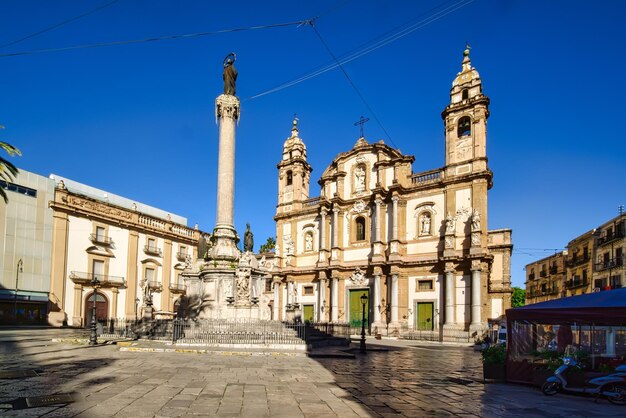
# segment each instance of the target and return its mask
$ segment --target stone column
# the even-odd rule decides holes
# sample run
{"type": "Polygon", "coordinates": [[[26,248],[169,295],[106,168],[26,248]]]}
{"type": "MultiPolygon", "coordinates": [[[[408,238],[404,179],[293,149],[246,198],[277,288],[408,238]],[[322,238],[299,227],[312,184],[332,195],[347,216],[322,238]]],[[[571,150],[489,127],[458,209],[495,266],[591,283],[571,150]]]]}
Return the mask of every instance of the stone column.
{"type": "Polygon", "coordinates": [[[279,320],[279,310],[281,306],[280,305],[280,282],[275,282],[273,283],[274,287],[274,296],[273,315],[273,319],[275,320],[279,320]]]}
{"type": "Polygon", "coordinates": [[[339,299],[338,294],[339,287],[338,282],[338,278],[334,276],[331,280],[331,321],[336,323],[338,320],[338,303],[339,299]]]}
{"type": "Polygon", "coordinates": [[[112,296],[111,317],[113,318],[117,318],[118,302],[119,289],[117,288],[112,288],[112,296]]]}
{"type": "Polygon", "coordinates": [[[480,281],[481,277],[481,268],[479,262],[472,262],[471,277],[471,319],[470,328],[475,328],[481,326],[481,285],[480,281]]]}
{"type": "Polygon", "coordinates": [[[374,325],[381,323],[381,313],[380,308],[381,310],[380,279],[380,274],[374,274],[373,293],[373,298],[372,307],[374,314],[374,325]]]}
{"type": "Polygon", "coordinates": [[[327,210],[323,207],[320,212],[321,221],[319,229],[320,229],[320,236],[319,249],[322,250],[326,250],[326,227],[325,229],[327,210]]]}
{"type": "Polygon", "coordinates": [[[392,236],[392,240],[397,241],[398,239],[398,198],[394,196],[392,199],[392,215],[393,221],[392,236]]]}
{"type": "Polygon", "coordinates": [[[323,322],[326,320],[325,315],[325,311],[327,307],[325,306],[326,286],[326,279],[321,278],[318,282],[318,322],[323,322]]]}
{"type": "Polygon", "coordinates": [[[216,100],[216,113],[219,123],[219,143],[218,166],[216,223],[214,231],[215,242],[211,253],[212,258],[237,259],[239,254],[236,245],[237,235],[233,224],[234,212],[235,156],[235,123],[239,117],[239,99],[232,95],[221,94],[216,100]]]}
{"type": "Polygon", "coordinates": [[[339,209],[337,208],[333,208],[332,230],[333,234],[333,238],[332,247],[338,247],[339,230],[338,225],[338,217],[339,209]]]}
{"type": "Polygon", "coordinates": [[[390,297],[391,303],[391,323],[395,325],[398,321],[398,274],[392,274],[390,278],[391,282],[390,293],[391,293],[390,297]]]}
{"type": "Polygon", "coordinates": [[[286,304],[288,308],[289,309],[290,309],[292,304],[293,304],[293,283],[292,281],[288,281],[287,284],[287,291],[286,304]]]}
{"type": "Polygon", "coordinates": [[[381,206],[382,202],[380,199],[376,199],[375,202],[375,223],[376,221],[375,230],[375,239],[376,243],[381,241],[381,206]]]}
{"type": "Polygon", "coordinates": [[[445,319],[444,326],[452,326],[455,324],[454,289],[454,271],[452,263],[446,263],[445,272],[445,319]]]}

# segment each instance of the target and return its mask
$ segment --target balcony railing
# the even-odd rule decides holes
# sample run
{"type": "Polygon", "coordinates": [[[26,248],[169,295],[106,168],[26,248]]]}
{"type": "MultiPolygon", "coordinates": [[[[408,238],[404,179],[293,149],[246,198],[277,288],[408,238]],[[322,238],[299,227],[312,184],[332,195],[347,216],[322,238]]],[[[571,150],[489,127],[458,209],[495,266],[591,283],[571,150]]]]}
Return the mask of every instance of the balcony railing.
{"type": "Polygon", "coordinates": [[[184,252],[178,252],[177,251],[176,256],[179,261],[185,261],[187,258],[188,254],[189,255],[186,251],[184,252]]]}
{"type": "Polygon", "coordinates": [[[528,277],[529,280],[533,280],[535,279],[535,275],[534,273],[530,273],[528,277]]]}
{"type": "Polygon", "coordinates": [[[145,247],[144,245],[144,252],[147,254],[156,255],[160,257],[162,256],[162,250],[159,248],[155,246],[146,245],[145,247]]]}
{"type": "Polygon", "coordinates": [[[161,282],[154,280],[149,280],[147,284],[149,288],[156,291],[160,291],[162,289],[162,285],[161,282]]]}
{"type": "Polygon", "coordinates": [[[413,174],[411,178],[412,184],[416,184],[420,185],[441,182],[443,179],[443,170],[432,170],[427,172],[417,173],[413,174]]]}
{"type": "Polygon", "coordinates": [[[568,260],[567,262],[567,266],[569,267],[573,267],[578,265],[583,264],[589,261],[591,259],[590,258],[587,254],[587,256],[573,258],[568,260]]]}
{"type": "Polygon", "coordinates": [[[101,235],[91,233],[89,239],[94,243],[106,245],[111,245],[112,241],[110,237],[108,237],[101,235]]]}
{"type": "Polygon", "coordinates": [[[556,266],[551,266],[549,270],[550,274],[556,274],[558,271],[558,267],[556,266]]]}
{"type": "Polygon", "coordinates": [[[587,278],[581,279],[577,276],[573,279],[571,279],[566,282],[566,286],[571,289],[576,288],[587,286],[589,282],[587,278]]]}
{"type": "Polygon", "coordinates": [[[186,291],[186,286],[183,284],[174,283],[170,283],[169,285],[169,289],[171,293],[185,293],[186,291]]]}
{"type": "Polygon", "coordinates": [[[604,236],[598,238],[597,243],[598,246],[602,246],[618,239],[624,238],[624,234],[623,231],[619,230],[614,233],[608,234],[604,236]]]}
{"type": "Polygon", "coordinates": [[[71,280],[78,284],[90,286],[90,282],[96,277],[100,283],[99,286],[103,287],[112,286],[116,287],[124,285],[125,281],[124,277],[101,274],[97,274],[82,272],[71,271],[69,276],[71,280]]]}
{"type": "Polygon", "coordinates": [[[547,276],[547,272],[546,270],[542,270],[541,272],[540,270],[540,277],[545,277],[547,276]]]}
{"type": "Polygon", "coordinates": [[[603,261],[599,263],[596,263],[595,268],[596,266],[596,271],[600,271],[605,270],[611,268],[615,268],[620,267],[624,265],[623,258],[624,257],[619,257],[617,258],[613,258],[606,261],[603,261]]]}

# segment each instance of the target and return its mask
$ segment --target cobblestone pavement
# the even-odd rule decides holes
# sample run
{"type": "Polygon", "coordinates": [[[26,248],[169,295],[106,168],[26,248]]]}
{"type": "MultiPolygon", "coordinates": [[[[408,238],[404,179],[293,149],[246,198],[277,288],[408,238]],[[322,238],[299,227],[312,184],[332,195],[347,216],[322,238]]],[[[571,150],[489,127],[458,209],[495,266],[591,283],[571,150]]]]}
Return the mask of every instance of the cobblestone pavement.
{"type": "Polygon", "coordinates": [[[354,359],[320,358],[314,359],[301,356],[278,356],[121,352],[113,345],[93,347],[50,342],[53,337],[70,337],[71,330],[0,330],[0,416],[87,417],[171,417],[175,416],[310,417],[448,416],[529,417],[625,416],[626,407],[615,406],[602,399],[597,404],[590,398],[561,395],[546,397],[536,389],[523,386],[482,383],[479,355],[469,348],[420,344],[416,342],[387,342],[389,351],[371,351],[354,359]],[[73,392],[76,401],[67,405],[27,408],[19,400],[27,396],[50,395],[73,392]],[[35,370],[38,375],[8,379],[1,373],[11,370],[17,372],[35,370]]]}

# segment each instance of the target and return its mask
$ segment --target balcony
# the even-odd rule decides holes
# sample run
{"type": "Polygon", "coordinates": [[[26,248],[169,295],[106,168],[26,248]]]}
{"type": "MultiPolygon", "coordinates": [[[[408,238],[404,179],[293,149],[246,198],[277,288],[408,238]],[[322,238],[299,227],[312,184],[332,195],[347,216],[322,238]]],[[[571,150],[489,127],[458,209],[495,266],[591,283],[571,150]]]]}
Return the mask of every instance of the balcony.
{"type": "Polygon", "coordinates": [[[535,275],[534,273],[530,273],[528,277],[528,280],[533,280],[535,279],[535,275]]]}
{"type": "Polygon", "coordinates": [[[103,236],[103,235],[91,233],[89,237],[90,241],[91,241],[95,244],[106,245],[111,245],[112,241],[110,237],[103,236]]]}
{"type": "Polygon", "coordinates": [[[186,251],[184,252],[178,252],[177,251],[176,256],[179,261],[185,261],[189,255],[186,251]]]}
{"type": "Polygon", "coordinates": [[[619,230],[614,233],[608,234],[604,236],[598,238],[597,243],[598,246],[602,246],[619,239],[624,238],[624,234],[623,231],[619,230]]]}
{"type": "Polygon", "coordinates": [[[69,277],[74,283],[83,285],[88,287],[91,286],[91,282],[95,275],[100,283],[99,286],[102,287],[120,287],[125,285],[125,281],[124,277],[101,274],[96,274],[84,272],[79,272],[71,271],[69,277]]]}
{"type": "Polygon", "coordinates": [[[547,272],[546,270],[542,270],[541,272],[540,270],[540,277],[545,277],[547,276],[547,272]]]}
{"type": "Polygon", "coordinates": [[[612,268],[615,268],[620,267],[624,265],[623,261],[623,257],[618,257],[620,258],[613,258],[606,261],[603,261],[595,264],[596,271],[600,271],[612,268]]]}
{"type": "Polygon", "coordinates": [[[551,266],[549,270],[549,273],[552,274],[557,274],[558,270],[558,267],[556,266],[551,266]]]}
{"type": "Polygon", "coordinates": [[[572,267],[583,264],[589,261],[591,259],[590,258],[588,255],[581,257],[575,257],[567,261],[567,265],[568,267],[572,267]]]}
{"type": "Polygon", "coordinates": [[[161,282],[154,280],[149,280],[147,284],[148,288],[155,291],[160,291],[162,290],[162,286],[161,282]]]}
{"type": "Polygon", "coordinates": [[[589,284],[589,282],[587,278],[580,279],[579,275],[574,277],[574,278],[567,281],[566,283],[566,287],[570,289],[585,287],[589,284]]]}
{"type": "Polygon", "coordinates": [[[186,292],[186,286],[183,284],[174,283],[170,283],[169,285],[169,289],[171,293],[176,294],[185,294],[186,292]]]}
{"type": "Polygon", "coordinates": [[[160,256],[158,257],[162,257],[162,250],[159,248],[155,246],[146,245],[145,247],[144,245],[144,251],[146,254],[160,256]]]}

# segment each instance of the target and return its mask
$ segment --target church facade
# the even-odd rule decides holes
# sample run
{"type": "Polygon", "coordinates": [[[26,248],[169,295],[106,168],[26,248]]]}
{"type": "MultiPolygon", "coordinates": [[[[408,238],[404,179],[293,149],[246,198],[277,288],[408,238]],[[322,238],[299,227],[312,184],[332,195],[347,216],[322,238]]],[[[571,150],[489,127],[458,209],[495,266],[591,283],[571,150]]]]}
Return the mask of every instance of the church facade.
{"type": "Polygon", "coordinates": [[[360,326],[363,316],[371,333],[410,336],[411,332],[424,339],[463,340],[486,328],[488,321],[499,317],[510,307],[511,291],[510,281],[511,229],[488,230],[488,192],[492,185],[492,174],[487,163],[486,145],[489,98],[483,94],[481,79],[465,50],[461,71],[454,80],[450,95],[450,103],[442,113],[445,130],[445,167],[415,174],[412,170],[413,156],[404,154],[380,141],[372,144],[361,136],[351,150],[339,154],[324,171],[319,180],[321,192],[319,197],[310,197],[309,190],[312,168],[307,161],[306,149],[295,120],[290,136],[284,143],[282,158],[278,166],[278,200],[276,216],[277,266],[273,273],[274,294],[273,315],[274,319],[300,319],[321,322],[348,322],[355,327],[360,326]]]}

